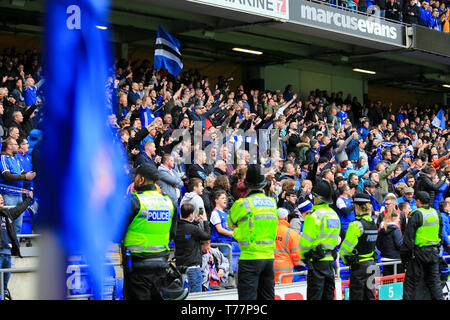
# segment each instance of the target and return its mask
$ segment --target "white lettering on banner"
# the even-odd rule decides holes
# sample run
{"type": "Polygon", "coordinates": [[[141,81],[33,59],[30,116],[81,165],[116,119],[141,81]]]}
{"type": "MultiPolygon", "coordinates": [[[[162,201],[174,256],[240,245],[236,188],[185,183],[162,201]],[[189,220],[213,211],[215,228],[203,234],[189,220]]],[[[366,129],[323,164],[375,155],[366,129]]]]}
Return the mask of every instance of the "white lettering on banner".
{"type": "Polygon", "coordinates": [[[189,1],[208,4],[247,12],[285,19],[289,19],[289,0],[187,0],[189,1]]]}
{"type": "Polygon", "coordinates": [[[395,40],[398,36],[396,28],[381,23],[381,20],[374,21],[373,18],[358,18],[320,8],[317,9],[307,5],[301,4],[301,18],[326,24],[333,25],[347,29],[364,33],[370,34],[395,40]]]}

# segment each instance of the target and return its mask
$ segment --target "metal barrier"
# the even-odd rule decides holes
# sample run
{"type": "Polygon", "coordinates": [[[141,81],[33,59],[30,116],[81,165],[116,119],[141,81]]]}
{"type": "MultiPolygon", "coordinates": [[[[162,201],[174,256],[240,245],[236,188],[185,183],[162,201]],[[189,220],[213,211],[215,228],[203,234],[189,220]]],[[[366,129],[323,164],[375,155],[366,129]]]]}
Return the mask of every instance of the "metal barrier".
{"type": "MultiPolygon", "coordinates": [[[[397,273],[397,265],[402,264],[401,260],[393,260],[391,261],[387,261],[379,263],[376,263],[376,266],[381,266],[394,265],[394,275],[398,274],[397,273]]],[[[300,271],[298,272],[293,272],[282,274],[279,277],[279,282],[277,283],[281,283],[281,279],[284,277],[290,276],[301,275],[307,275],[307,271],[300,271]]],[[[350,268],[349,266],[341,267],[338,264],[336,272],[336,278],[338,279],[342,278],[340,276],[340,271],[347,270],[351,269],[350,268]]],[[[446,255],[448,256],[443,256],[444,259],[450,259],[450,255],[446,255]]]]}
{"type": "Polygon", "coordinates": [[[40,234],[17,234],[17,237],[20,238],[37,238],[41,236],[40,234]]]}
{"type": "MultiPolygon", "coordinates": [[[[390,22],[399,24],[403,26],[411,26],[411,24],[408,24],[402,21],[393,20],[388,18],[379,16],[375,16],[374,13],[370,14],[367,12],[351,9],[346,6],[342,6],[344,5],[330,3],[326,1],[316,0],[306,0],[308,1],[328,6],[334,8],[340,9],[342,10],[351,12],[366,16],[367,17],[372,17],[390,22]]],[[[337,0],[342,3],[346,2],[347,1],[337,0]]]]}
{"type": "Polygon", "coordinates": [[[231,279],[234,279],[236,285],[237,283],[237,272],[236,275],[233,271],[233,259],[232,261],[233,256],[232,247],[230,244],[226,243],[211,243],[211,247],[228,247],[229,249],[228,258],[227,256],[229,263],[229,272],[228,283],[232,283],[233,280],[231,279]]]}
{"type": "Polygon", "coordinates": [[[211,247],[228,247],[229,249],[228,257],[227,257],[229,261],[231,268],[232,262],[232,246],[230,244],[226,243],[212,243],[211,241],[211,247]]]}
{"type": "Polygon", "coordinates": [[[36,268],[30,268],[14,268],[0,269],[0,294],[3,300],[4,298],[4,291],[5,293],[4,286],[5,288],[4,279],[4,273],[23,273],[36,272],[40,269],[36,268]]]}

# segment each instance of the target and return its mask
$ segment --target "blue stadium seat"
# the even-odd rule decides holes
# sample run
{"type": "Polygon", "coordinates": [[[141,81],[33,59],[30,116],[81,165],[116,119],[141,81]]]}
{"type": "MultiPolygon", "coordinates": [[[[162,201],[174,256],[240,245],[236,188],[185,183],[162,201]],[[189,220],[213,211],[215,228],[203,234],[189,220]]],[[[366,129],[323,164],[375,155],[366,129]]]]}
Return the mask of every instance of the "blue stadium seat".
{"type": "Polygon", "coordinates": [[[28,208],[24,213],[23,216],[23,221],[21,230],[21,234],[32,234],[32,223],[33,219],[29,212],[28,208]]]}

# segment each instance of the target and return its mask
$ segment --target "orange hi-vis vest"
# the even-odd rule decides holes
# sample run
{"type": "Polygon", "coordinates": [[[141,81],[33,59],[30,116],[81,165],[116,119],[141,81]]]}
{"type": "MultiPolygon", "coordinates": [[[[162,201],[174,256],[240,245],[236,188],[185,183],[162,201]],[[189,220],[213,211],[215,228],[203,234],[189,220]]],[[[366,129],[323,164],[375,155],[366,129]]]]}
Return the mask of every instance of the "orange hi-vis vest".
{"type": "MultiPolygon", "coordinates": [[[[275,282],[278,283],[280,275],[293,272],[293,267],[299,264],[301,260],[299,245],[300,235],[294,230],[289,228],[289,223],[285,220],[278,220],[277,234],[275,243],[274,260],[275,282]]],[[[286,276],[281,279],[281,283],[292,283],[293,280],[293,276],[286,276]]]]}

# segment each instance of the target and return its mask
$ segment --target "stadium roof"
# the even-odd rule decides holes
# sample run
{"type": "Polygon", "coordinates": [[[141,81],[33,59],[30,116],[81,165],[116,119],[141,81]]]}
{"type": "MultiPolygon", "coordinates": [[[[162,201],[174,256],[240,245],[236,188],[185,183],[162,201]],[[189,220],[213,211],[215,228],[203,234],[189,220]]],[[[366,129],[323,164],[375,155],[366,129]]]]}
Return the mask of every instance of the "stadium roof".
{"type": "MultiPolygon", "coordinates": [[[[350,33],[338,33],[312,25],[293,23],[289,20],[248,13],[205,5],[199,2],[207,0],[113,0],[110,20],[114,33],[114,41],[127,44],[129,48],[146,48],[153,51],[158,25],[162,25],[167,30],[183,42],[182,52],[183,56],[192,60],[205,61],[231,61],[249,65],[263,65],[297,63],[304,61],[317,61],[334,66],[356,67],[376,71],[376,75],[370,78],[371,82],[418,90],[424,88],[437,92],[449,91],[442,87],[442,83],[450,83],[450,35],[419,27],[401,27],[411,36],[412,42],[399,45],[355,37],[350,33]],[[263,51],[262,55],[250,55],[232,51],[237,46],[263,51]]],[[[43,8],[44,0],[12,0],[0,2],[0,31],[20,33],[42,34],[43,8]]],[[[290,0],[291,6],[297,0],[290,0]]]]}

